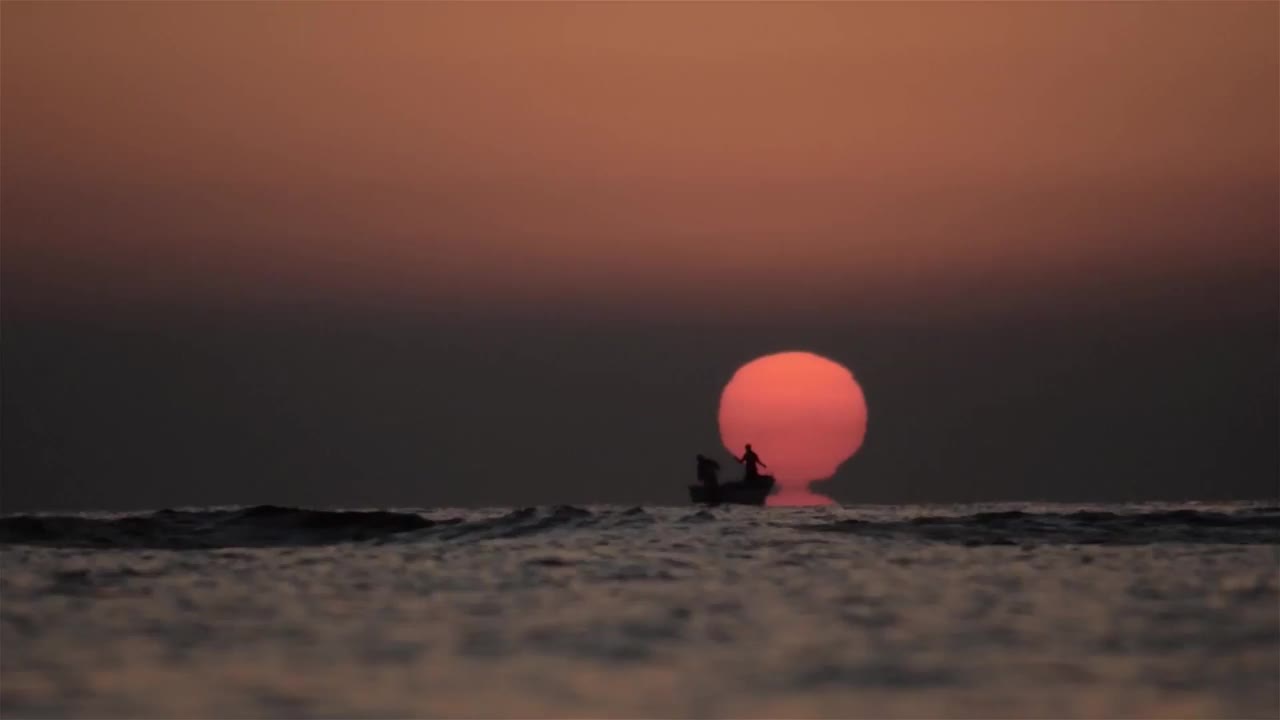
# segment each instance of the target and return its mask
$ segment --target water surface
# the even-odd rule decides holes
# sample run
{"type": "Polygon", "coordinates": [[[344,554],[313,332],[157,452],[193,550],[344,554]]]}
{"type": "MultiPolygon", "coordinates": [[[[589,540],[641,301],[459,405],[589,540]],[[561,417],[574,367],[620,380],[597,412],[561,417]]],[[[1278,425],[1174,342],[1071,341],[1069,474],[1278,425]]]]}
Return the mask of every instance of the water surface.
{"type": "Polygon", "coordinates": [[[127,515],[11,516],[0,518],[0,711],[7,717],[1117,717],[1277,717],[1280,706],[1280,509],[1257,504],[1087,506],[1009,505],[790,509],[566,507],[342,513],[271,507],[172,510],[127,515]]]}

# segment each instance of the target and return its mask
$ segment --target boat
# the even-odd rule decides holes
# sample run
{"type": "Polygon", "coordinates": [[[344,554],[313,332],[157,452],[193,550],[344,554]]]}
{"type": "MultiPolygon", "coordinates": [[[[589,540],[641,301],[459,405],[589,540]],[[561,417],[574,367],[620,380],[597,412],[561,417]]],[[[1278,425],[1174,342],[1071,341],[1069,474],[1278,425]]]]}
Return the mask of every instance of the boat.
{"type": "Polygon", "coordinates": [[[748,484],[741,482],[733,482],[720,485],[713,490],[703,485],[688,485],[692,502],[711,505],[726,504],[733,504],[763,506],[775,485],[775,479],[771,476],[760,476],[755,482],[748,484]]]}

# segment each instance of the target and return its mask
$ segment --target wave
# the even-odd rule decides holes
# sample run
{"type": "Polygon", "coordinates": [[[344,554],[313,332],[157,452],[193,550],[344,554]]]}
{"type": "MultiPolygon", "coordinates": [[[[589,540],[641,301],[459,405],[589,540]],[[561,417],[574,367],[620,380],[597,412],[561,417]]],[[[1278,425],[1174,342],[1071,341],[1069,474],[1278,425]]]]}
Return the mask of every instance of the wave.
{"type": "Polygon", "coordinates": [[[559,528],[585,527],[595,525],[597,518],[591,511],[567,505],[560,505],[544,510],[528,507],[512,511],[499,517],[472,521],[453,521],[450,526],[430,534],[443,539],[465,539],[470,540],[514,538],[538,534],[559,528]]]}
{"type": "Polygon", "coordinates": [[[142,549],[197,549],[328,544],[346,541],[369,540],[434,526],[436,522],[412,513],[381,511],[331,511],[261,505],[235,510],[190,511],[165,509],[150,514],[110,518],[78,516],[13,516],[0,518],[0,543],[46,545],[64,547],[142,549]]]}
{"type": "MultiPolygon", "coordinates": [[[[699,533],[699,526],[736,525],[744,521],[803,532],[831,533],[872,538],[906,539],[968,545],[1102,544],[1140,544],[1168,542],[1280,545],[1280,507],[1251,507],[1230,510],[1166,509],[1143,512],[1119,512],[1091,509],[1056,512],[1009,510],[956,515],[910,515],[903,511],[864,514],[856,507],[831,513],[743,509],[635,508],[600,508],[590,510],[569,505],[521,508],[498,515],[436,518],[409,511],[335,511],[263,505],[229,510],[162,510],[147,514],[112,517],[24,515],[0,517],[0,543],[72,548],[189,550],[240,547],[287,547],[369,541],[377,543],[433,540],[462,542],[524,538],[558,532],[639,532],[658,523],[699,533]]],[[[734,534],[749,535],[752,530],[744,525],[734,534]]]]}
{"type": "Polygon", "coordinates": [[[23,515],[0,517],[0,544],[38,545],[71,548],[129,549],[167,549],[171,550],[322,545],[366,541],[386,542],[394,538],[415,539],[426,538],[475,540],[517,538],[563,528],[598,526],[626,527],[654,521],[641,507],[598,516],[585,509],[566,505],[543,508],[524,507],[496,517],[468,520],[461,518],[431,519],[417,513],[398,511],[335,511],[262,505],[232,510],[182,510],[164,509],[149,514],[115,517],[23,515]]]}
{"type": "Polygon", "coordinates": [[[907,536],[927,540],[975,545],[1010,545],[1045,543],[1068,544],[1145,544],[1159,542],[1217,543],[1230,544],[1280,544],[1280,507],[1253,507],[1230,511],[1183,509],[1128,513],[1096,510],[1078,510],[1070,512],[1029,512],[1016,510],[974,513],[967,515],[929,515],[894,521],[868,521],[851,518],[799,526],[807,530],[869,536],[907,536]]]}

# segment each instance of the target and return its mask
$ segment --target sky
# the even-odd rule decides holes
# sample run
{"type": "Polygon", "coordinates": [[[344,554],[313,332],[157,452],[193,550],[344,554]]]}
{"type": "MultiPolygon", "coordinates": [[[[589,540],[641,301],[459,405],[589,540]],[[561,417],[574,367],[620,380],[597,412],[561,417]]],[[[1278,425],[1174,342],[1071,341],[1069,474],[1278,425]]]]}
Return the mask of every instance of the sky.
{"type": "Polygon", "coordinates": [[[821,490],[841,502],[1279,498],[1280,367],[1280,5],[1273,3],[4,3],[0,8],[0,511],[261,503],[350,507],[683,502],[697,452],[720,453],[715,403],[735,369],[759,355],[790,350],[815,351],[852,369],[869,407],[866,444],[821,490]]]}

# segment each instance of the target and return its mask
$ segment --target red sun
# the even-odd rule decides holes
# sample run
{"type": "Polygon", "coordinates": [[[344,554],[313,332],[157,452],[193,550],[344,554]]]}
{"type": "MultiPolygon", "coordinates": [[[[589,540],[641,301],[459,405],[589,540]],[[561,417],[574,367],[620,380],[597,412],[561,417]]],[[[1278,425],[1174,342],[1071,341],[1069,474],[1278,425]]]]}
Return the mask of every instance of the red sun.
{"type": "Polygon", "coordinates": [[[839,466],[861,447],[866,431],[867,411],[863,392],[850,371],[839,363],[808,352],[786,352],[759,357],[738,369],[723,390],[719,408],[719,423],[722,441],[730,452],[740,457],[748,442],[768,467],[761,472],[774,474],[780,488],[768,504],[815,504],[832,502],[828,498],[808,492],[809,483],[831,477],[839,466]]]}

